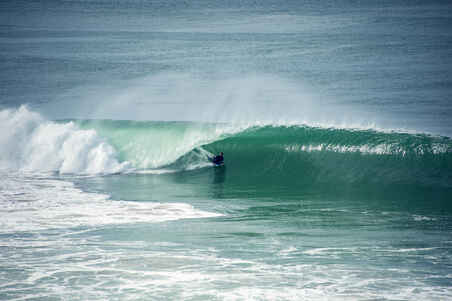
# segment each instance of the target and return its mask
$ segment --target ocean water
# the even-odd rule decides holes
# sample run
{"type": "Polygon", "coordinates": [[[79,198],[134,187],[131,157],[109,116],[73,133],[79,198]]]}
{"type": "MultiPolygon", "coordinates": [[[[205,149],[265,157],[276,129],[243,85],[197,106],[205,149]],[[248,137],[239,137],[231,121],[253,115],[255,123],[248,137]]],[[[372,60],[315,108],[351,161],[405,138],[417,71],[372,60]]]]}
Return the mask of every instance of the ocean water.
{"type": "Polygon", "coordinates": [[[451,3],[447,1],[162,1],[119,0],[37,1],[1,1],[0,11],[0,300],[452,300],[452,60],[451,3]],[[213,168],[208,159],[223,150],[226,165],[213,168]]]}

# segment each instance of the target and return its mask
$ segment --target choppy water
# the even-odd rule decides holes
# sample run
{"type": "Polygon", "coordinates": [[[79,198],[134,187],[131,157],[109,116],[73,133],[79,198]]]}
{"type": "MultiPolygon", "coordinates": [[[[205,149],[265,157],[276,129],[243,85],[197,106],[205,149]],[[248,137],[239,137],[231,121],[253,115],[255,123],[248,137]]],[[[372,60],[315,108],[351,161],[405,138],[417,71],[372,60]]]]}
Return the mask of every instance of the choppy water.
{"type": "Polygon", "coordinates": [[[452,182],[451,61],[450,4],[446,1],[423,2],[403,1],[356,3],[348,1],[297,2],[125,1],[5,1],[0,4],[0,293],[0,300],[414,300],[452,300],[452,182]],[[208,158],[223,150],[227,164],[220,168],[211,166],[208,158]]]}

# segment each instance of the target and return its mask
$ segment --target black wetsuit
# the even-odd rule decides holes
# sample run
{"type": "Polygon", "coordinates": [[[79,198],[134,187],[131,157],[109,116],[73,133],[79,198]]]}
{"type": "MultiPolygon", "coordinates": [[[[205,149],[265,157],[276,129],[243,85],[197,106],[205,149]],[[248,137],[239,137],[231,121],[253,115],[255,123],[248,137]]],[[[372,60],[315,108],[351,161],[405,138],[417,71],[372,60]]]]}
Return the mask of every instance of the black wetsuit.
{"type": "Polygon", "coordinates": [[[215,156],[212,161],[212,162],[216,164],[220,164],[223,163],[224,159],[224,157],[220,155],[216,156],[215,156]]]}

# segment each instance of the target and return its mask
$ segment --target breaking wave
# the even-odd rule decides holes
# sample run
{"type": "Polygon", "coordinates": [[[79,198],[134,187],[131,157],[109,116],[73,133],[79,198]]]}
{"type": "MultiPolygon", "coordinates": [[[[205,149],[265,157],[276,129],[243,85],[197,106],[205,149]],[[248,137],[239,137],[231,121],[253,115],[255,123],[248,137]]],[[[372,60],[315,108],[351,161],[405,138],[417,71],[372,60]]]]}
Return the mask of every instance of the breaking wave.
{"type": "Polygon", "coordinates": [[[12,169],[81,174],[102,174],[128,172],[164,173],[198,169],[210,166],[207,159],[213,154],[221,151],[225,152],[228,173],[238,180],[249,181],[253,179],[260,181],[264,178],[273,181],[286,183],[339,182],[359,183],[382,182],[392,183],[452,186],[452,139],[448,137],[434,136],[420,133],[386,132],[370,129],[331,128],[315,127],[307,125],[237,125],[217,123],[123,121],[113,120],[76,120],[50,121],[24,107],[14,110],[0,111],[1,138],[0,165],[3,169],[12,169]]]}

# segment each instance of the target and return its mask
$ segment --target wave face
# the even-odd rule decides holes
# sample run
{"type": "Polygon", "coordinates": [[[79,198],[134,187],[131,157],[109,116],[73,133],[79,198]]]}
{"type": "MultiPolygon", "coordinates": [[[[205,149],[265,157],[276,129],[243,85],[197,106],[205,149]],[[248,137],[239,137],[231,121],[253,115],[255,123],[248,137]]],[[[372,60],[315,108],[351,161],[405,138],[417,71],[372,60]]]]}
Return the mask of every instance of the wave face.
{"type": "Polygon", "coordinates": [[[380,132],[373,130],[360,130],[325,128],[316,128],[305,126],[267,126],[252,128],[228,138],[206,146],[209,151],[224,151],[228,167],[238,169],[235,176],[246,175],[252,175],[256,177],[269,177],[275,182],[304,184],[313,183],[391,183],[442,186],[452,187],[452,139],[445,137],[435,137],[423,134],[414,134],[391,132],[380,132]]]}

